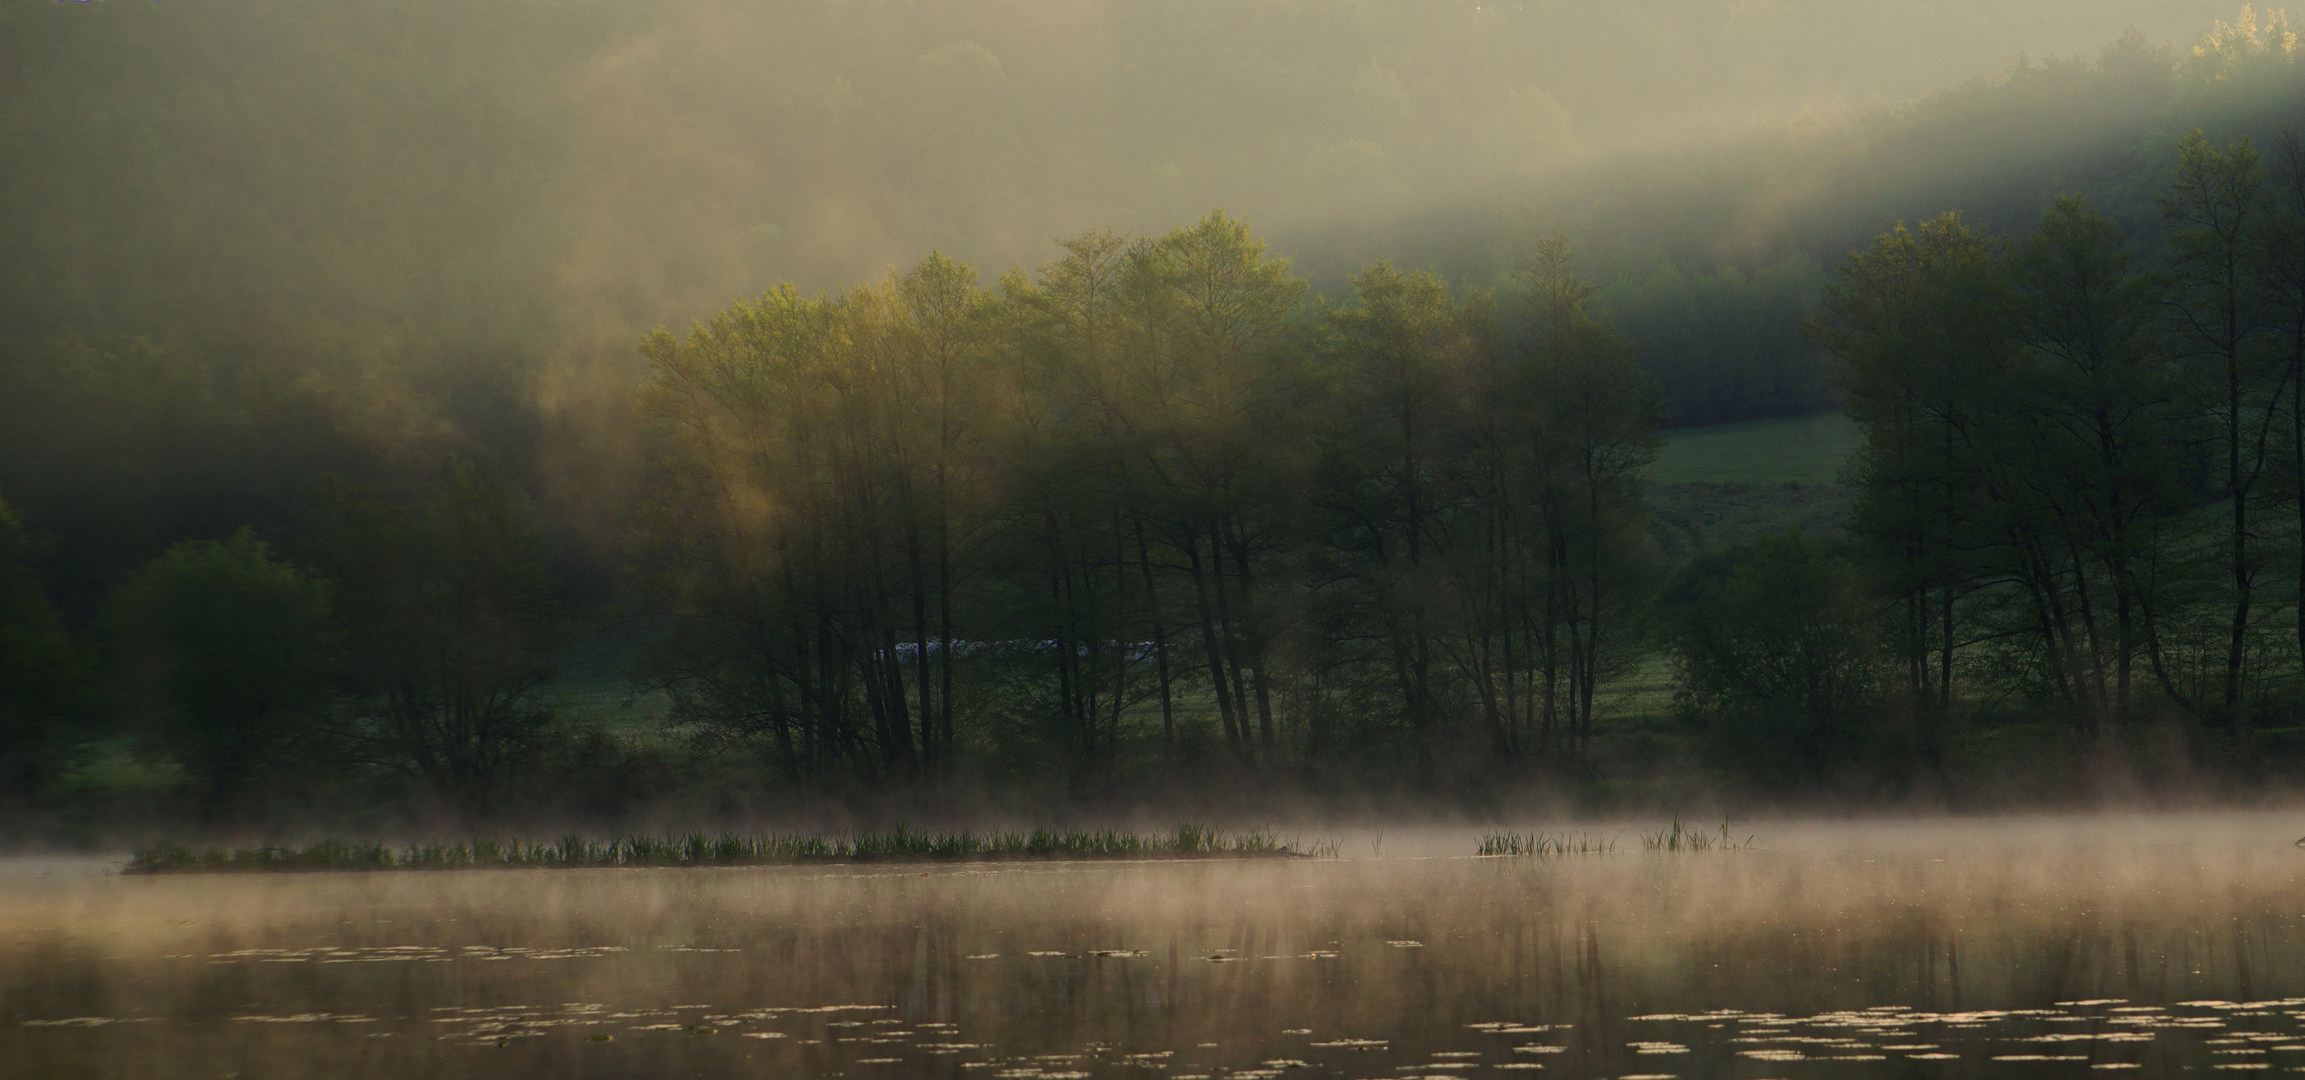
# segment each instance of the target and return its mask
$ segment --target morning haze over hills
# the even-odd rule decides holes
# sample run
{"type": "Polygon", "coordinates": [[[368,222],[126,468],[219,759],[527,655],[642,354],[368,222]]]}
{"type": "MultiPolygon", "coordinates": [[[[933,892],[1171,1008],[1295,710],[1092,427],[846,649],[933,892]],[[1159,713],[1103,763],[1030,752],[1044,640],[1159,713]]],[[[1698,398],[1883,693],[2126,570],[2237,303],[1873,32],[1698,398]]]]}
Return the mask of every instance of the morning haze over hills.
{"type": "Polygon", "coordinates": [[[172,816],[236,823],[709,816],[890,793],[1006,806],[1137,798],[1544,791],[1580,805],[1855,794],[1980,804],[2077,797],[2093,774],[2257,791],[2305,768],[2305,200],[2305,71],[2284,15],[2211,2],[1072,3],[16,3],[0,23],[0,801],[56,835],[102,835],[172,816]]]}

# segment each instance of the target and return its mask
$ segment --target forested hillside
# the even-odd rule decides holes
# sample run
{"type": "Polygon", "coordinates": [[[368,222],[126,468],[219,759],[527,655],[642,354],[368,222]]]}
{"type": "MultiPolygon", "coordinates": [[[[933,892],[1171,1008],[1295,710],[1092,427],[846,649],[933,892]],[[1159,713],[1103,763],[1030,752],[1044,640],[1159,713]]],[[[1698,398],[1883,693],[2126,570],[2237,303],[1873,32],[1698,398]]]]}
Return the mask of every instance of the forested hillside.
{"type": "Polygon", "coordinates": [[[1814,784],[1889,774],[1957,787],[1983,763],[2048,770],[2146,738],[2241,777],[2278,771],[2304,696],[2304,377],[2292,304],[2304,69],[2284,19],[2187,5],[1797,5],[933,4],[306,6],[250,1],[0,6],[0,752],[9,805],[84,816],[181,810],[218,822],[370,805],[620,814],[667,801],[726,807],[777,793],[919,787],[1086,797],[1201,781],[1439,790],[1467,782],[1814,784]],[[1838,527],[1726,547],[1691,525],[1719,492],[1663,489],[1670,529],[1651,529],[1649,459],[1675,427],[1846,409],[1864,432],[1846,491],[1813,482],[1744,517],[1838,527]]]}
{"type": "Polygon", "coordinates": [[[1628,6],[1412,4],[825,4],[389,3],[336,9],[259,0],[1,6],[0,123],[0,345],[10,357],[0,488],[59,538],[57,586],[78,618],[129,568],[177,536],[291,530],[315,468],[358,471],[406,494],[450,451],[522,482],[549,508],[565,569],[607,590],[640,485],[634,340],[777,284],[845,288],[936,249],[990,271],[1047,259],[1051,238],[1098,227],[1158,233],[1220,206],[1260,228],[1328,296],[1374,257],[1494,288],[1535,236],[1566,230],[1598,280],[1644,283],[1669,259],[1723,333],[1620,299],[1678,423],[1814,409],[1827,397],[1787,329],[1791,303],[1813,298],[1815,274],[1886,221],[1976,205],[1978,185],[2023,184],[1998,227],[2109,156],[2135,171],[2193,121],[2161,39],[2192,39],[2225,4],[2016,5],[1759,4],[1664,0],[1628,6]],[[1894,106],[2007,63],[2020,50],[2082,58],[1894,106]],[[2134,22],[2149,41],[2096,55],[2134,22]],[[1693,339],[1726,342],[1685,359],[1666,353],[1693,339]]]}

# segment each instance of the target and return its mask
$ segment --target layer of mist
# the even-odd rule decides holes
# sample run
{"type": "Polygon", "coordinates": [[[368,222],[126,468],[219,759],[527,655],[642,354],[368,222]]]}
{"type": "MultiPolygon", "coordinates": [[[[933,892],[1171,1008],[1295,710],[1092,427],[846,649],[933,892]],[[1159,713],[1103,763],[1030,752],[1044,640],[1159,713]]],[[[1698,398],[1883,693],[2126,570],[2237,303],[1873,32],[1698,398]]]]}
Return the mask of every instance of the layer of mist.
{"type": "Polygon", "coordinates": [[[2289,844],[2293,814],[1768,826],[1759,846],[1733,853],[1469,859],[1470,829],[1387,839],[1380,857],[1351,835],[1346,859],[1254,863],[1054,864],[1011,868],[553,872],[146,879],[29,879],[0,869],[0,1050],[42,1072],[207,1076],[224,1060],[275,1075],[606,1076],[677,1069],[685,1074],[1095,1076],[1441,1075],[1527,1066],[1612,1076],[1787,1068],[1894,1077],[1916,1069],[2133,1068],[2151,1075],[2295,1061],[2305,989],[2294,900],[2305,861],[2289,844]]]}
{"type": "MultiPolygon", "coordinates": [[[[95,383],[22,389],[0,490],[66,541],[61,570],[77,611],[124,569],[186,532],[222,537],[240,524],[293,527],[289,498],[323,468],[408,480],[454,450],[525,478],[550,507],[575,569],[611,577],[646,454],[628,406],[642,331],[686,323],[784,280],[808,289],[854,286],[936,249],[993,272],[1050,258],[1053,238],[1100,226],[1155,233],[1221,206],[1254,223],[1327,292],[1375,256],[1482,285],[1501,279],[1527,237],[1569,222],[1605,279],[1674,259],[1694,270],[1832,261],[1887,220],[1964,204],[1957,191],[1864,199],[1820,231],[1800,210],[1909,169],[1853,175],[1840,164],[1901,101],[2048,57],[2091,59],[2133,27],[2144,41],[2188,40],[2229,9],[2221,2],[1859,4],[1664,2],[1602,8],[1571,4],[915,5],[385,4],[340,11],[247,2],[7,6],[5,142],[0,142],[0,343],[27,373],[60,364],[95,383]],[[1762,161],[1709,165],[1714,148],[1751,143],[1762,161]],[[95,485],[133,505],[100,507],[72,495],[95,485]]],[[[1939,179],[2045,150],[2041,117],[1926,153],[1939,179]]],[[[1699,405],[1682,422],[1721,418],[1699,405]]]]}

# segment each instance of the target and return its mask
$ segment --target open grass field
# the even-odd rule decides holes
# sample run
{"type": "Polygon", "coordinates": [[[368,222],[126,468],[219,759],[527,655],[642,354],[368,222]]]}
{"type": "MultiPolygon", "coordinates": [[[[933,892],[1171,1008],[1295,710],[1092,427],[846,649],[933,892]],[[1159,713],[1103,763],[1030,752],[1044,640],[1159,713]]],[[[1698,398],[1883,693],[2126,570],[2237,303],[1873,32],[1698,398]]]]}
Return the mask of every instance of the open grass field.
{"type": "Polygon", "coordinates": [[[1793,529],[1816,535],[1830,535],[1842,529],[1850,494],[1839,482],[1839,474],[1860,441],[1859,428],[1839,413],[1670,430],[1651,473],[1652,484],[1647,498],[1652,534],[1666,570],[1678,567],[1699,550],[1744,542],[1793,529]]]}
{"type": "Polygon", "coordinates": [[[1843,414],[1829,413],[1664,431],[1667,441],[1650,472],[1655,484],[1710,483],[1837,485],[1842,467],[1861,442],[1861,430],[1843,414]]]}

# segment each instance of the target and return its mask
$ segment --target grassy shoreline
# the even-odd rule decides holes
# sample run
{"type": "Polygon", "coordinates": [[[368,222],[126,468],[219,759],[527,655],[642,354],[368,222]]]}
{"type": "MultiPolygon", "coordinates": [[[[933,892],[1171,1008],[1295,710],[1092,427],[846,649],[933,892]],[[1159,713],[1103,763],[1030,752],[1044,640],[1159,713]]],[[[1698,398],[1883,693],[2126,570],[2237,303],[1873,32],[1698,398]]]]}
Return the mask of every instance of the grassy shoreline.
{"type": "Polygon", "coordinates": [[[1187,823],[1165,833],[1037,829],[1031,832],[916,832],[899,825],[887,831],[840,834],[725,833],[652,836],[637,834],[601,839],[570,835],[548,842],[480,838],[404,845],[329,837],[302,847],[271,846],[194,848],[169,842],[135,850],[122,874],[342,871],[703,867],[886,862],[965,862],[1084,859],[1143,859],[1232,857],[1277,858],[1335,856],[1335,841],[1317,841],[1305,847],[1261,829],[1235,834],[1187,823]]]}

